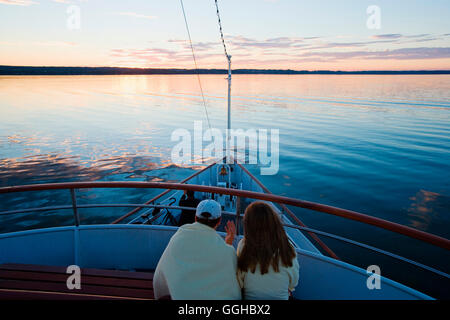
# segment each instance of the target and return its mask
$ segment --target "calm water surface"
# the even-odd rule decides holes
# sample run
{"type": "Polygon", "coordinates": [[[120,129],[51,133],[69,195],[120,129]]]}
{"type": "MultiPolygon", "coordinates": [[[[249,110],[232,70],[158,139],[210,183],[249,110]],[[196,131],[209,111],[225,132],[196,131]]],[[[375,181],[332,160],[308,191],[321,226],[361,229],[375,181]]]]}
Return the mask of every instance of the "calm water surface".
{"type": "MultiPolygon", "coordinates": [[[[236,128],[272,128],[280,130],[280,169],[276,176],[259,176],[259,168],[248,167],[265,185],[275,193],[358,211],[450,238],[450,75],[395,76],[367,75],[237,75],[233,77],[232,124],[236,128]]],[[[170,163],[170,152],[175,143],[169,139],[173,129],[184,128],[193,131],[193,120],[206,120],[196,78],[188,75],[178,76],[0,76],[0,186],[37,183],[71,181],[176,181],[188,176],[197,168],[180,168],[170,163]]],[[[376,228],[314,212],[295,210],[308,226],[332,232],[387,249],[438,267],[449,273],[448,253],[376,228]]],[[[0,232],[74,223],[71,211],[22,214],[0,217],[0,232]]],[[[212,127],[223,128],[226,124],[226,81],[223,75],[203,75],[202,79],[212,127]]],[[[0,210],[51,205],[68,204],[71,196],[66,192],[40,192],[0,196],[0,210]]],[[[79,203],[144,202],[159,190],[84,190],[79,193],[79,203]]],[[[129,210],[125,209],[91,209],[82,211],[82,223],[107,223],[129,210]]],[[[369,263],[373,256],[332,242],[327,242],[344,256],[369,263]]]]}

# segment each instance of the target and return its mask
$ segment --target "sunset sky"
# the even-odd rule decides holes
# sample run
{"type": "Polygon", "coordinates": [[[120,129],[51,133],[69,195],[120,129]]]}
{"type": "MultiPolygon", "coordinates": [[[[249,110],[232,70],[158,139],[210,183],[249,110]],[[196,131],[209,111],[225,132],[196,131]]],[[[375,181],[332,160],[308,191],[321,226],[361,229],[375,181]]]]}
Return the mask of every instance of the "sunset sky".
{"type": "MultiPolygon", "coordinates": [[[[225,38],[235,68],[291,69],[300,70],[400,70],[450,69],[450,0],[341,0],[219,0],[225,38]],[[367,8],[373,4],[380,8],[380,29],[367,28],[367,21],[371,15],[367,13],[367,8]]],[[[193,68],[193,63],[179,0],[0,0],[0,65],[55,66],[113,66],[132,67],[193,68]],[[80,13],[80,28],[69,28],[77,8],[80,13]]],[[[214,0],[183,0],[197,57],[199,68],[227,68],[226,62],[220,41],[214,0]]]]}

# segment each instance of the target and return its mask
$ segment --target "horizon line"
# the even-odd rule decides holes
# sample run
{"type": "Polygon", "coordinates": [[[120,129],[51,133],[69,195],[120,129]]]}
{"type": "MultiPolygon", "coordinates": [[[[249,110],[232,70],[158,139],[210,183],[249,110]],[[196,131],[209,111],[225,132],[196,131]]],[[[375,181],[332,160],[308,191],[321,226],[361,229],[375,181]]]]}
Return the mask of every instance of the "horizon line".
{"type": "MultiPolygon", "coordinates": [[[[199,73],[204,74],[219,74],[228,73],[228,69],[208,68],[200,68],[196,69],[188,68],[175,68],[149,67],[145,68],[141,67],[123,67],[101,66],[94,67],[90,66],[22,66],[0,65],[0,75],[96,75],[145,74],[195,74],[199,73]]],[[[232,70],[235,74],[409,74],[450,74],[450,69],[427,69],[405,70],[327,70],[323,69],[313,70],[277,69],[240,68],[232,70]]]]}

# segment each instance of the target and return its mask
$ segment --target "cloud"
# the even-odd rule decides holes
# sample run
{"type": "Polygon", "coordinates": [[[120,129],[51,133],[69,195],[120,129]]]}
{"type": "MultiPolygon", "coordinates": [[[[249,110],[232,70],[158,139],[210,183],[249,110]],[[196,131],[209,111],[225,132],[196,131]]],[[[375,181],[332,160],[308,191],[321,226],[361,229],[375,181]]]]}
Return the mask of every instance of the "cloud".
{"type": "Polygon", "coordinates": [[[39,3],[31,0],[0,0],[0,4],[13,5],[25,6],[29,6],[34,4],[38,4],[39,3]]]}
{"type": "Polygon", "coordinates": [[[409,59],[407,60],[428,59],[433,59],[450,58],[450,47],[422,47],[420,48],[403,48],[394,50],[390,50],[382,51],[374,53],[370,53],[367,55],[367,59],[371,59],[386,58],[391,59],[402,60],[409,59]]]}
{"type": "Polygon", "coordinates": [[[397,39],[402,37],[402,35],[400,34],[382,34],[380,35],[376,35],[372,36],[372,38],[377,39],[397,39]]]}
{"type": "Polygon", "coordinates": [[[227,36],[226,38],[230,44],[236,48],[242,48],[240,49],[251,48],[278,49],[281,48],[288,48],[300,45],[303,45],[304,38],[290,37],[279,37],[262,40],[253,39],[241,36],[227,36]]]}
{"type": "Polygon", "coordinates": [[[174,60],[172,61],[179,60],[183,56],[180,52],[172,50],[160,48],[148,48],[144,49],[115,49],[111,50],[111,57],[128,58],[134,58],[138,60],[144,60],[150,62],[160,62],[166,60],[174,60]]]}
{"type": "Polygon", "coordinates": [[[309,50],[327,49],[334,48],[342,48],[361,47],[368,46],[370,45],[382,43],[395,43],[398,41],[396,40],[374,40],[376,41],[372,41],[350,42],[326,42],[321,44],[308,47],[309,50]]]}
{"type": "Polygon", "coordinates": [[[8,41],[0,41],[0,45],[4,45],[15,46],[19,45],[20,46],[30,46],[28,45],[35,46],[75,46],[78,44],[74,42],[64,41],[34,41],[30,42],[12,41],[14,42],[8,41]]]}
{"type": "Polygon", "coordinates": [[[384,59],[403,60],[432,59],[450,58],[450,47],[422,47],[420,48],[405,48],[390,50],[368,51],[358,51],[336,52],[307,52],[295,55],[299,58],[316,57],[336,60],[351,59],[367,59],[371,60],[376,59],[380,60],[384,59]]]}
{"type": "Polygon", "coordinates": [[[236,50],[249,50],[257,48],[264,50],[278,49],[295,50],[299,48],[307,48],[310,50],[337,48],[342,48],[361,47],[381,43],[389,43],[398,42],[397,38],[402,35],[383,35],[375,40],[367,41],[343,42],[325,42],[323,37],[280,37],[261,40],[253,39],[241,36],[229,36],[227,37],[231,46],[236,50]]]}
{"type": "Polygon", "coordinates": [[[112,14],[118,15],[127,16],[138,18],[149,19],[154,19],[158,18],[156,16],[146,15],[138,13],[132,12],[116,12],[112,14]]]}
{"type": "Polygon", "coordinates": [[[408,38],[421,38],[430,36],[430,34],[419,34],[417,35],[406,35],[403,37],[408,38]]]}
{"type": "MultiPolygon", "coordinates": [[[[190,49],[173,50],[162,48],[147,48],[143,49],[115,49],[111,50],[110,56],[124,61],[132,61],[147,65],[153,65],[155,64],[162,67],[166,67],[169,65],[174,65],[181,62],[187,66],[185,67],[190,67],[193,63],[192,55],[190,49]]],[[[196,59],[206,61],[212,58],[223,57],[223,53],[215,53],[206,53],[196,54],[196,59]]]]}
{"type": "Polygon", "coordinates": [[[67,0],[51,0],[54,2],[67,4],[74,3],[75,1],[82,2],[88,2],[88,0],[73,0],[73,1],[67,0]]]}
{"type": "MultiPolygon", "coordinates": [[[[33,4],[38,4],[40,3],[35,1],[29,0],[0,0],[0,4],[11,5],[26,6],[35,5],[33,4]]],[[[75,1],[65,0],[52,0],[53,2],[69,4],[69,3],[73,3],[75,1]]],[[[76,0],[79,2],[86,2],[89,0],[76,0]]]]}
{"type": "MultiPolygon", "coordinates": [[[[326,38],[320,37],[279,37],[260,40],[241,36],[227,36],[226,40],[230,45],[232,50],[252,51],[255,52],[255,49],[259,49],[266,54],[279,51],[282,54],[288,54],[299,49],[317,50],[328,49],[339,49],[344,50],[350,48],[358,48],[369,47],[381,44],[385,46],[389,44],[397,46],[414,43],[418,44],[424,42],[430,42],[444,39],[446,35],[417,34],[413,35],[392,34],[372,35],[369,40],[361,41],[351,41],[345,42],[329,41],[325,41],[326,38]]],[[[334,38],[351,38],[347,37],[339,36],[334,38]]]]}
{"type": "MultiPolygon", "coordinates": [[[[381,44],[385,47],[389,44],[395,45],[396,47],[412,43],[430,42],[436,40],[444,39],[446,35],[441,35],[435,36],[428,34],[405,35],[399,34],[383,34],[373,36],[365,41],[351,41],[345,42],[329,41],[325,41],[326,38],[317,36],[311,37],[289,37],[283,36],[264,39],[259,39],[251,38],[240,35],[226,35],[225,40],[230,51],[236,53],[266,54],[269,55],[286,55],[295,54],[302,49],[306,49],[311,51],[320,50],[331,50],[329,49],[344,50],[354,48],[363,48],[381,44]]],[[[208,53],[221,51],[221,44],[218,42],[194,42],[193,45],[196,52],[208,53]]],[[[180,46],[179,47],[184,50],[190,50],[190,46],[188,41],[184,39],[172,39],[167,42],[180,46]]],[[[352,38],[349,36],[345,37],[341,36],[333,38],[352,38]]]]}
{"type": "MultiPolygon", "coordinates": [[[[217,48],[221,45],[221,43],[217,41],[218,42],[193,42],[193,45],[196,52],[199,51],[205,51],[217,48]]],[[[188,40],[172,39],[171,39],[167,42],[177,44],[184,48],[185,49],[189,49],[190,51],[190,44],[188,40]]]]}
{"type": "MultiPolygon", "coordinates": [[[[264,39],[251,38],[240,35],[227,35],[225,40],[229,51],[234,56],[234,61],[242,65],[264,66],[268,68],[282,64],[290,65],[300,63],[321,63],[332,64],[338,62],[366,61],[383,60],[397,61],[446,59],[450,58],[450,47],[438,46],[418,46],[420,42],[442,39],[444,35],[419,34],[415,35],[385,34],[370,38],[366,41],[326,42],[324,37],[276,37],[264,39]]],[[[157,47],[153,42],[150,47],[138,49],[114,49],[109,54],[117,61],[125,61],[138,63],[143,66],[160,67],[178,67],[189,68],[192,64],[192,56],[189,43],[186,39],[171,39],[157,47]]],[[[193,42],[199,68],[214,68],[223,58],[223,50],[220,42],[193,42]]]]}
{"type": "Polygon", "coordinates": [[[423,34],[408,35],[398,34],[384,34],[380,35],[375,35],[370,38],[377,39],[394,40],[403,41],[403,43],[413,43],[426,42],[445,39],[446,35],[445,34],[441,35],[423,34]]]}

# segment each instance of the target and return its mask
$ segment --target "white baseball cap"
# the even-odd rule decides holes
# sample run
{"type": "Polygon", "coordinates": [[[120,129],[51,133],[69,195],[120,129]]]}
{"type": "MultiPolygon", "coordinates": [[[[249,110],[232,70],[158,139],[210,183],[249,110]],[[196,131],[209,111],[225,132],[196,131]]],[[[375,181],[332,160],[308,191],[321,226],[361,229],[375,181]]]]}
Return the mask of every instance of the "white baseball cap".
{"type": "Polygon", "coordinates": [[[221,207],[220,205],[217,201],[209,199],[208,200],[204,200],[199,203],[196,210],[196,216],[200,218],[213,220],[217,219],[221,217],[221,207]],[[209,213],[211,215],[202,215],[205,213],[209,213]]]}

